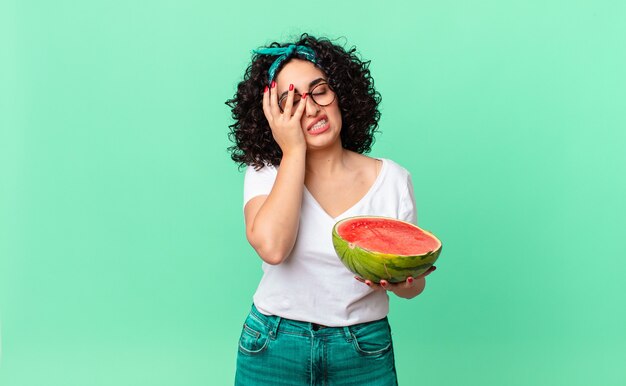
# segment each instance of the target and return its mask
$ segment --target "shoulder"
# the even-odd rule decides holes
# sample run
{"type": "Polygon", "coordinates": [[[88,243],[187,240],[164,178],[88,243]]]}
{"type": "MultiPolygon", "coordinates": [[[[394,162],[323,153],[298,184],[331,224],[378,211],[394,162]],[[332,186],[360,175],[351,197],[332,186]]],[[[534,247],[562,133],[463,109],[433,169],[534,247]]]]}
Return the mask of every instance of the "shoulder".
{"type": "Polygon", "coordinates": [[[272,166],[267,165],[262,168],[257,170],[252,166],[248,166],[246,169],[244,179],[244,206],[251,199],[259,195],[268,195],[273,187],[277,174],[276,168],[272,166]]]}
{"type": "Polygon", "coordinates": [[[381,158],[387,169],[387,173],[394,176],[404,179],[410,178],[410,172],[404,167],[398,163],[390,159],[385,158],[381,158]]]}
{"type": "Polygon", "coordinates": [[[354,152],[349,151],[351,156],[355,163],[360,166],[361,169],[366,170],[372,170],[375,166],[377,171],[381,171],[385,173],[386,177],[393,178],[398,178],[402,180],[407,180],[411,178],[410,172],[404,167],[398,163],[388,158],[372,157],[354,152]]]}
{"type": "Polygon", "coordinates": [[[264,177],[262,176],[268,177],[272,176],[276,176],[277,172],[277,167],[273,166],[274,165],[265,164],[262,168],[258,169],[251,165],[248,165],[245,170],[245,178],[264,177]]]}
{"type": "Polygon", "coordinates": [[[264,190],[272,186],[277,176],[277,168],[271,165],[267,165],[257,170],[254,166],[249,165],[246,168],[244,175],[244,188],[247,190],[256,190],[255,186],[256,187],[263,187],[264,190]]]}
{"type": "Polygon", "coordinates": [[[358,169],[367,170],[371,170],[375,169],[380,170],[383,164],[383,160],[381,159],[372,157],[349,150],[346,151],[350,158],[352,163],[357,166],[358,169]]]}

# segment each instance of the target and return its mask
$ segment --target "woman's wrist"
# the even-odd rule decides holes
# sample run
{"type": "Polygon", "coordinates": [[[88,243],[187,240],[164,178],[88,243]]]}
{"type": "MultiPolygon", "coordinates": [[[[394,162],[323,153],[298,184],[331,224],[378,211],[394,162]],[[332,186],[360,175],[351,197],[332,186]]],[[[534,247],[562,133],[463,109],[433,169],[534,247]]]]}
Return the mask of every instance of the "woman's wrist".
{"type": "Polygon", "coordinates": [[[283,153],[283,159],[288,158],[295,158],[304,157],[306,154],[306,145],[302,145],[304,146],[297,146],[291,147],[282,151],[283,153]]]}

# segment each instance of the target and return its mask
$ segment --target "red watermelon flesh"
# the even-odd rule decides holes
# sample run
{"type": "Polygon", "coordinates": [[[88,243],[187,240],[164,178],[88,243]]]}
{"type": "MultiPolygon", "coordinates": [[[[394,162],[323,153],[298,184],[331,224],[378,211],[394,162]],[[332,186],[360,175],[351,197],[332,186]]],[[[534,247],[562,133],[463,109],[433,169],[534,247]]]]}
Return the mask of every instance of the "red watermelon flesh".
{"type": "Polygon", "coordinates": [[[370,217],[365,219],[356,219],[342,223],[337,229],[337,233],[346,241],[367,250],[381,252],[394,255],[421,255],[435,250],[439,248],[441,244],[437,239],[411,224],[399,221],[391,221],[387,219],[370,217]]]}

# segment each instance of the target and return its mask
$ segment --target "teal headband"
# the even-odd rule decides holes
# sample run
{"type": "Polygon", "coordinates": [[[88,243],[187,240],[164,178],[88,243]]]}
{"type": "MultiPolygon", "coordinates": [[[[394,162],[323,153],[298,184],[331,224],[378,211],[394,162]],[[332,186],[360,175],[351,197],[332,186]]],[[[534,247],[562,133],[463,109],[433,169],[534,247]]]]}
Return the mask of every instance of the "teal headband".
{"type": "Polygon", "coordinates": [[[276,47],[253,50],[253,53],[268,55],[278,55],[278,57],[270,67],[268,72],[269,76],[269,82],[272,82],[278,68],[284,61],[295,53],[303,56],[308,60],[315,64],[317,63],[315,52],[310,47],[292,44],[286,47],[276,47]]]}

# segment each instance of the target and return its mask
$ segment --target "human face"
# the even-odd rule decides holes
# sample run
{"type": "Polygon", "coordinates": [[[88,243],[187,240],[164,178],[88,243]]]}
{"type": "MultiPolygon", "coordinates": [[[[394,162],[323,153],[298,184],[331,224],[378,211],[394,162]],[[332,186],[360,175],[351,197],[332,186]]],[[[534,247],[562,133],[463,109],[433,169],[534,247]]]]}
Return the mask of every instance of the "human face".
{"type": "MultiPolygon", "coordinates": [[[[325,147],[340,140],[340,135],[342,121],[341,114],[336,96],[330,105],[321,106],[316,103],[313,98],[305,98],[305,109],[301,118],[301,126],[309,148],[316,148],[325,147]],[[319,126],[323,121],[327,122],[319,126]]],[[[327,81],[327,76],[311,62],[299,59],[293,59],[285,64],[276,77],[276,84],[279,101],[283,94],[287,94],[290,84],[294,84],[294,92],[301,94],[308,93],[321,83],[327,81]]]]}

